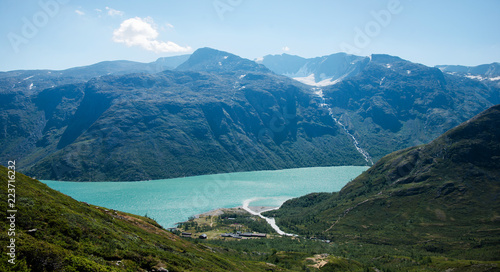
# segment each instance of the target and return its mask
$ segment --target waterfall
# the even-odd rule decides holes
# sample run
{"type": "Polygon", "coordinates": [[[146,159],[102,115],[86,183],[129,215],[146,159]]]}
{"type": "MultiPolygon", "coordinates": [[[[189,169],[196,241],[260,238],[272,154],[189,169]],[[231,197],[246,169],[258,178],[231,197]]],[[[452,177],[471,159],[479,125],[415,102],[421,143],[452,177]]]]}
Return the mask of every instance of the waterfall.
{"type": "Polygon", "coordinates": [[[339,125],[352,140],[354,146],[359,153],[364,157],[365,161],[371,165],[373,165],[373,162],[370,155],[367,151],[360,147],[360,145],[356,138],[355,138],[353,134],[351,134],[343,123],[333,115],[333,110],[326,102],[322,89],[318,88],[313,88],[314,94],[321,99],[320,107],[327,109],[331,118],[334,120],[337,125],[339,125]]]}

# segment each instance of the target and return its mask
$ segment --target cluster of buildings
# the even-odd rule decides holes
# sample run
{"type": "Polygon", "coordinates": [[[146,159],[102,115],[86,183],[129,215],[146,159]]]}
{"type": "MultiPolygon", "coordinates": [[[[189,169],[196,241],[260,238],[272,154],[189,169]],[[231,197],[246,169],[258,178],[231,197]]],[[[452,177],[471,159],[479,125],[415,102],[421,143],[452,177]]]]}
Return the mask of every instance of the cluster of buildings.
{"type": "Polygon", "coordinates": [[[257,238],[266,238],[267,236],[267,234],[257,233],[251,233],[247,232],[243,233],[239,231],[235,232],[237,233],[229,233],[221,234],[221,237],[227,237],[239,239],[256,237],[257,238]]]}
{"type": "MultiPolygon", "coordinates": [[[[227,233],[221,234],[221,237],[226,237],[238,239],[253,238],[266,238],[268,234],[258,233],[251,233],[247,232],[243,233],[239,231],[235,232],[237,233],[227,233]]],[[[193,234],[189,232],[181,232],[181,237],[193,238],[193,234]]],[[[202,234],[197,238],[202,239],[207,239],[207,235],[206,234],[202,234]]]]}
{"type": "MultiPolygon", "coordinates": [[[[186,232],[182,232],[181,234],[181,238],[182,237],[192,238],[192,233],[186,232]]],[[[207,239],[207,235],[206,234],[202,234],[197,238],[202,239],[207,239]]]]}

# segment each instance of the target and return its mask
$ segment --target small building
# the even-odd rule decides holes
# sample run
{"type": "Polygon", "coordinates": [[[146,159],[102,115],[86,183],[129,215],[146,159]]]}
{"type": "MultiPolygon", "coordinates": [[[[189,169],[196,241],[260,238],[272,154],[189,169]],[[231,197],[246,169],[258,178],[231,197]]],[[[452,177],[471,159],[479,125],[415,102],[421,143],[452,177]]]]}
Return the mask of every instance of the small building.
{"type": "Polygon", "coordinates": [[[259,238],[266,238],[267,236],[267,234],[259,233],[251,233],[247,232],[243,233],[239,231],[235,233],[227,233],[221,234],[221,237],[230,237],[238,239],[254,237],[259,238]]]}
{"type": "Polygon", "coordinates": [[[199,239],[207,239],[207,235],[205,234],[201,234],[199,237],[199,239]]]}
{"type": "Polygon", "coordinates": [[[186,232],[182,232],[181,235],[183,237],[191,237],[192,235],[192,233],[186,232]]]}

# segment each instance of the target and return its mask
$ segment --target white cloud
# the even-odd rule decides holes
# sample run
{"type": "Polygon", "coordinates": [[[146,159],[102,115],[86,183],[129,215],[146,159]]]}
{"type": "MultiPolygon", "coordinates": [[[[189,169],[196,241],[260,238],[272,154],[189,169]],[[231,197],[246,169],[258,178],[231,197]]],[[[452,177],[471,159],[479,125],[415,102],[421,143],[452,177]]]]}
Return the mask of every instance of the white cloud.
{"type": "Polygon", "coordinates": [[[85,13],[85,12],[79,10],[75,10],[75,14],[76,13],[81,16],[86,14],[85,13]]]}
{"type": "Polygon", "coordinates": [[[116,10],[112,8],[108,7],[104,8],[108,11],[108,15],[113,16],[123,16],[124,13],[122,11],[116,10]]]}
{"type": "Polygon", "coordinates": [[[102,13],[102,10],[97,8],[96,7],[95,11],[100,13],[101,11],[102,13]]]}
{"type": "Polygon", "coordinates": [[[173,42],[169,41],[165,42],[156,40],[159,34],[154,25],[155,25],[151,18],[147,18],[143,19],[138,17],[134,17],[123,21],[118,29],[114,30],[113,35],[113,41],[119,43],[123,43],[130,47],[133,46],[139,46],[147,50],[157,52],[155,53],[164,52],[186,52],[191,51],[191,47],[182,47],[173,42]]]}
{"type": "Polygon", "coordinates": [[[286,52],[290,51],[290,48],[287,46],[285,46],[281,49],[286,52]]]}
{"type": "Polygon", "coordinates": [[[168,23],[166,23],[166,26],[169,28],[173,29],[174,27],[172,24],[168,23]]]}

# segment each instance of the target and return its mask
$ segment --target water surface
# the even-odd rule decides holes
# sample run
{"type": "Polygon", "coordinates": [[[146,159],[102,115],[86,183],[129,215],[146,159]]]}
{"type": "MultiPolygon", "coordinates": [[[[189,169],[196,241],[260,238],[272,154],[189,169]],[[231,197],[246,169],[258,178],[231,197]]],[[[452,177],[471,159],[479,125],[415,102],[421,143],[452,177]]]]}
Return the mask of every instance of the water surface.
{"type": "Polygon", "coordinates": [[[246,199],[259,199],[251,202],[249,206],[279,206],[288,199],[314,192],[331,192],[338,191],[348,182],[360,174],[368,168],[363,166],[341,166],[339,167],[322,167],[293,169],[269,171],[260,171],[220,174],[137,182],[67,182],[44,180],[43,182],[52,188],[70,196],[77,200],[113,209],[153,218],[164,227],[174,227],[175,223],[187,220],[191,216],[203,213],[218,208],[227,208],[241,206],[246,199]]]}

